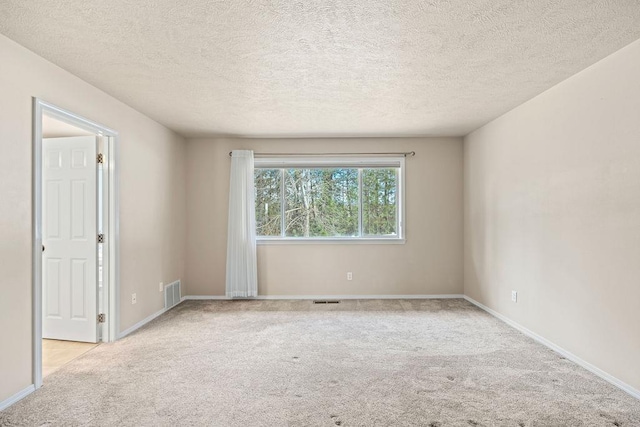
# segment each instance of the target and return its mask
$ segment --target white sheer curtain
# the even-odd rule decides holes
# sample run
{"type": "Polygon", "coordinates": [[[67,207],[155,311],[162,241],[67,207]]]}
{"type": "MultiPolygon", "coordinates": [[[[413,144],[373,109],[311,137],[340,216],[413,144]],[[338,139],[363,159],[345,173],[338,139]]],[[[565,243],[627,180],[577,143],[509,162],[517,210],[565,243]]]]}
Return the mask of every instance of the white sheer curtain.
{"type": "Polygon", "coordinates": [[[227,254],[226,283],[226,296],[231,298],[238,297],[257,297],[257,271],[256,248],[255,213],[254,186],[254,164],[253,151],[245,150],[232,150],[230,182],[227,254]]]}

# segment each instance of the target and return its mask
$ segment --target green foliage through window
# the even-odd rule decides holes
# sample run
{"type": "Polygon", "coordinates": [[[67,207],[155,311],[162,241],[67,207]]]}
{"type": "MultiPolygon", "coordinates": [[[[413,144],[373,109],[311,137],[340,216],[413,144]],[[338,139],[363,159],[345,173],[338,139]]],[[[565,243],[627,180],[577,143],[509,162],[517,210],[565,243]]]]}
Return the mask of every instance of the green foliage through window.
{"type": "Polygon", "coordinates": [[[257,236],[280,236],[281,232],[281,171],[278,169],[255,169],[254,178],[256,195],[255,200],[257,236]]]}
{"type": "Polygon", "coordinates": [[[396,225],[397,212],[396,205],[397,174],[395,169],[381,168],[377,169],[365,169],[362,171],[363,221],[363,235],[396,235],[396,225]]]}
{"type": "Polygon", "coordinates": [[[398,168],[287,168],[281,169],[255,168],[255,199],[257,235],[264,237],[325,238],[338,237],[398,237],[398,168]]]}

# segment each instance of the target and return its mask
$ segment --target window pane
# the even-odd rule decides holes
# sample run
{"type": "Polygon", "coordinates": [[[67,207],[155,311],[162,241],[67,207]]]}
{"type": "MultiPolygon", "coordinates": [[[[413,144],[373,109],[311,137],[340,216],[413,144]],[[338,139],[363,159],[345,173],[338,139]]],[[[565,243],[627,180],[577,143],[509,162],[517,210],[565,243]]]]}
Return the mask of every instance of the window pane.
{"type": "Polygon", "coordinates": [[[287,169],[285,173],[285,236],[290,237],[327,237],[358,236],[358,169],[287,169]]]}
{"type": "Polygon", "coordinates": [[[255,191],[256,227],[256,234],[259,236],[281,236],[281,169],[262,169],[256,168],[254,174],[255,191]]]}
{"type": "Polygon", "coordinates": [[[397,169],[393,168],[375,168],[373,169],[363,169],[362,173],[363,221],[363,234],[371,236],[396,236],[398,231],[397,228],[397,169]]]}

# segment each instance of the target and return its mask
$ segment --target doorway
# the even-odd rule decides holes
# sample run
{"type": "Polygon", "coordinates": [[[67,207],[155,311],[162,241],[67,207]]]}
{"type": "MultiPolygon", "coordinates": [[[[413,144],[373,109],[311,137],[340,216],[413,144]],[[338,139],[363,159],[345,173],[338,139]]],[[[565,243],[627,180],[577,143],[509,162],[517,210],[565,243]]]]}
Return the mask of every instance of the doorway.
{"type": "Polygon", "coordinates": [[[43,375],[51,372],[101,343],[115,340],[118,327],[118,306],[117,301],[118,279],[118,210],[116,156],[117,132],[70,112],[38,99],[34,99],[34,116],[33,149],[34,154],[33,205],[34,237],[33,257],[34,299],[34,356],[33,375],[36,388],[41,387],[43,375]]]}

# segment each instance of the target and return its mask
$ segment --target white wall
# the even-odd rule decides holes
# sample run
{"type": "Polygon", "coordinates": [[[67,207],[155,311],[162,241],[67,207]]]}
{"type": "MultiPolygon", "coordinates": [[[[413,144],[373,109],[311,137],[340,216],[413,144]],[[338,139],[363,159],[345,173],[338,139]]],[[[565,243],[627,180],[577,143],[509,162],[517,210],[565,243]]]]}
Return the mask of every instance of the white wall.
{"type": "Polygon", "coordinates": [[[640,42],[637,41],[465,137],[465,222],[465,294],[495,310],[635,388],[640,388],[640,42]],[[509,300],[512,288],[520,294],[516,305],[509,300]]]}
{"type": "Polygon", "coordinates": [[[406,245],[345,244],[259,245],[258,253],[259,294],[264,295],[370,295],[393,294],[461,294],[463,285],[462,182],[462,142],[461,138],[281,139],[243,139],[221,138],[189,140],[187,144],[187,188],[188,210],[187,280],[189,295],[224,295],[230,159],[227,153],[234,149],[253,149],[259,152],[365,152],[416,151],[416,156],[406,160],[406,245]],[[353,281],[346,281],[346,271],[353,271],[353,281]]]}
{"type": "Polygon", "coordinates": [[[32,97],[37,97],[105,125],[120,132],[120,159],[121,207],[120,211],[121,259],[121,331],[162,308],[163,300],[158,288],[158,281],[169,282],[183,277],[185,237],[185,144],[184,139],[110,96],[0,35],[0,310],[0,402],[32,384],[32,299],[31,250],[32,228],[31,222],[32,172],[32,97]],[[131,305],[131,292],[137,292],[138,305],[131,305]]]}

